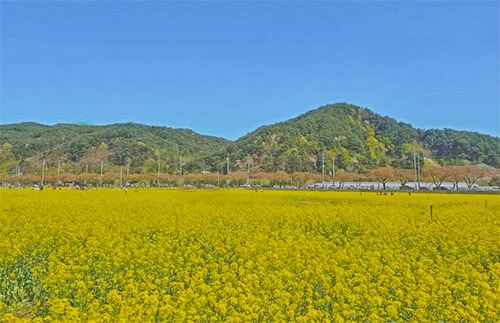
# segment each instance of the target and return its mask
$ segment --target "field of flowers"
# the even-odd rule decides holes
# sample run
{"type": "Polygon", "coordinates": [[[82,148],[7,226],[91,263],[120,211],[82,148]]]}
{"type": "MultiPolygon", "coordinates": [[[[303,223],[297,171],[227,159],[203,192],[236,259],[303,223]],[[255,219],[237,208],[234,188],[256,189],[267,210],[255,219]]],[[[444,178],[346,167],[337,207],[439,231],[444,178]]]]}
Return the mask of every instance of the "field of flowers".
{"type": "Polygon", "coordinates": [[[156,321],[235,322],[266,321],[373,321],[500,321],[500,199],[499,195],[419,194],[397,193],[393,196],[354,192],[294,192],[290,191],[133,189],[128,191],[107,189],[85,191],[67,190],[14,190],[0,189],[0,321],[121,321],[144,322],[156,321]]]}

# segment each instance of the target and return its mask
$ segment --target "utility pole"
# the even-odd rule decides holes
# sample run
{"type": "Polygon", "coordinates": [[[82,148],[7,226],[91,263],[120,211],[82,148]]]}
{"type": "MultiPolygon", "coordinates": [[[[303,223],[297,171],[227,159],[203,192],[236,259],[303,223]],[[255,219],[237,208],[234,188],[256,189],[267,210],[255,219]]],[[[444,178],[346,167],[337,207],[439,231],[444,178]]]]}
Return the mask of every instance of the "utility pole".
{"type": "Polygon", "coordinates": [[[183,162],[182,155],[180,155],[180,169],[179,167],[180,178],[182,181],[183,173],[183,162]]]}
{"type": "Polygon", "coordinates": [[[57,183],[60,184],[60,161],[58,161],[58,165],[57,176],[57,183]]]}
{"type": "Polygon", "coordinates": [[[157,175],[157,185],[160,186],[160,170],[161,154],[158,159],[157,175]]]}
{"type": "Polygon", "coordinates": [[[227,155],[227,179],[226,181],[227,183],[228,188],[230,184],[230,168],[229,163],[230,165],[229,159],[229,155],[227,155]]]}
{"type": "Polygon", "coordinates": [[[325,152],[323,149],[322,156],[322,185],[324,189],[325,187],[325,159],[324,161],[325,157],[325,152]]]}
{"type": "Polygon", "coordinates": [[[221,172],[217,171],[217,187],[220,187],[220,173],[221,172]]]}
{"type": "Polygon", "coordinates": [[[122,186],[123,171],[123,166],[120,166],[120,189],[122,186]]]}
{"type": "Polygon", "coordinates": [[[45,167],[46,161],[47,160],[43,159],[42,166],[42,170],[41,183],[41,187],[43,187],[44,183],[44,179],[45,167]]]}
{"type": "MultiPolygon", "coordinates": [[[[85,172],[87,175],[88,171],[88,164],[86,164],[85,167],[85,172]]],[[[87,185],[87,181],[85,178],[84,183],[85,187],[87,185]]]]}
{"type": "Polygon", "coordinates": [[[130,164],[130,160],[131,159],[127,158],[126,174],[127,175],[126,186],[128,186],[129,172],[130,164]]]}
{"type": "Polygon", "coordinates": [[[248,160],[247,163],[247,185],[251,184],[250,183],[250,160],[248,160]]]}
{"type": "Polygon", "coordinates": [[[415,147],[412,147],[413,157],[414,170],[415,178],[415,189],[417,189],[418,177],[417,167],[417,163],[416,156],[415,147]]]}
{"type": "Polygon", "coordinates": [[[332,161],[332,186],[334,186],[335,172],[335,160],[336,156],[337,155],[333,154],[332,161]]]}
{"type": "Polygon", "coordinates": [[[20,183],[20,166],[18,165],[16,165],[16,170],[17,184],[19,187],[20,183]]]}
{"type": "Polygon", "coordinates": [[[103,177],[103,160],[101,160],[100,175],[100,186],[102,189],[103,177]]]}
{"type": "Polygon", "coordinates": [[[418,186],[419,191],[420,189],[421,174],[420,159],[420,155],[417,155],[417,176],[418,182],[417,180],[418,186]]]}

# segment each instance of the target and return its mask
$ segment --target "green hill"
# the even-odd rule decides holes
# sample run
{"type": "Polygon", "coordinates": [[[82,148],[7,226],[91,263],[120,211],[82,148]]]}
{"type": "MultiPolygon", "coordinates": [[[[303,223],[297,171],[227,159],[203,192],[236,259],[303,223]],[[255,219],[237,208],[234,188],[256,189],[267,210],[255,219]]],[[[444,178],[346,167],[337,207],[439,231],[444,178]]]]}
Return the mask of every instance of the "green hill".
{"type": "Polygon", "coordinates": [[[162,167],[174,171],[178,165],[180,156],[184,156],[187,165],[195,155],[203,155],[222,148],[230,142],[226,139],[200,135],[188,129],[176,129],[165,127],[152,126],[130,123],[101,126],[95,126],[68,124],[60,124],[53,126],[48,126],[35,123],[22,123],[0,126],[0,141],[2,145],[2,160],[13,159],[20,161],[26,169],[35,168],[44,157],[53,167],[59,160],[73,165],[74,171],[80,171],[89,167],[91,172],[100,167],[100,160],[105,159],[108,167],[129,165],[132,172],[143,171],[148,171],[152,168],[156,169],[158,156],[162,157],[162,167]],[[7,151],[6,143],[11,146],[10,155],[7,151]]]}
{"type": "Polygon", "coordinates": [[[25,173],[39,169],[42,159],[46,159],[49,166],[53,168],[61,162],[65,171],[80,172],[86,170],[98,172],[102,159],[107,170],[115,170],[122,166],[129,167],[131,172],[153,172],[157,170],[159,156],[161,172],[177,173],[182,159],[184,171],[217,170],[225,171],[226,155],[230,157],[231,170],[244,169],[249,161],[254,171],[321,171],[323,154],[325,158],[325,167],[330,170],[335,157],[336,168],[361,172],[374,167],[389,165],[400,167],[411,167],[413,163],[413,152],[430,160],[445,164],[481,163],[500,168],[500,138],[472,132],[450,130],[419,130],[406,123],[399,122],[389,117],[384,117],[367,109],[343,103],[338,103],[313,110],[290,120],[267,126],[263,126],[233,142],[226,139],[201,135],[187,129],[176,129],[130,123],[101,126],[68,124],[49,126],[33,123],[23,123],[0,126],[0,161],[3,173],[13,173],[18,163],[25,173]]]}
{"type": "Polygon", "coordinates": [[[333,156],[335,156],[336,167],[353,171],[361,171],[378,166],[391,165],[398,167],[411,167],[413,160],[413,150],[428,157],[436,156],[441,163],[485,163],[496,167],[500,166],[500,139],[490,136],[472,132],[448,130],[419,130],[406,123],[399,122],[389,117],[384,117],[366,109],[343,103],[338,103],[321,107],[287,121],[268,126],[261,127],[227,146],[225,151],[218,154],[213,160],[218,160],[228,153],[232,160],[244,160],[250,158],[264,170],[269,171],[285,170],[289,172],[296,171],[319,171],[322,166],[323,150],[325,154],[325,164],[330,170],[333,156]]]}

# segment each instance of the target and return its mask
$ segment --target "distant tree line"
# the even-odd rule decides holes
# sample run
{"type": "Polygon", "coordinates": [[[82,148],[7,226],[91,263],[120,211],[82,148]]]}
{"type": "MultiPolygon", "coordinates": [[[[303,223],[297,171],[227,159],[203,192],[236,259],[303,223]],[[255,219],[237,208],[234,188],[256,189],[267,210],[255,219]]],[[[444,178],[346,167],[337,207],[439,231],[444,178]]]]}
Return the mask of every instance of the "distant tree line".
{"type": "Polygon", "coordinates": [[[340,170],[326,178],[324,174],[305,172],[286,173],[282,171],[274,172],[259,172],[253,173],[240,171],[227,173],[190,173],[180,174],[154,173],[128,174],[124,173],[123,169],[119,172],[108,172],[101,174],[83,172],[76,174],[65,172],[56,174],[53,170],[38,174],[20,174],[12,176],[1,176],[0,181],[6,183],[28,185],[40,184],[49,185],[59,185],[65,183],[76,183],[98,187],[103,185],[124,186],[132,184],[151,187],[158,186],[183,186],[187,185],[194,186],[237,187],[246,185],[266,187],[275,186],[284,187],[288,186],[301,187],[323,182],[334,183],[336,188],[343,189],[346,182],[377,182],[384,191],[388,182],[398,182],[402,189],[413,189],[406,184],[410,182],[433,182],[435,189],[441,189],[444,182],[452,182],[454,190],[458,190],[459,182],[465,183],[469,189],[480,181],[487,185],[500,186],[500,169],[482,169],[475,166],[430,166],[422,169],[420,176],[410,169],[399,169],[388,166],[372,169],[365,173],[356,173],[340,170]]]}

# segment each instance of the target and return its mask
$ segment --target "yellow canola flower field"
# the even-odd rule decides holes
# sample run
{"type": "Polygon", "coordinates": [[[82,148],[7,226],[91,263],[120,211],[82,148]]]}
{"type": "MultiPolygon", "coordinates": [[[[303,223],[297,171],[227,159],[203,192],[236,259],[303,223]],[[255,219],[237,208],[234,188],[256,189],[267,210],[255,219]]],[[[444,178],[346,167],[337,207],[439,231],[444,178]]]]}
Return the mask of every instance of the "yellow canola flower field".
{"type": "Polygon", "coordinates": [[[332,321],[455,322],[500,321],[500,199],[498,195],[400,193],[379,196],[374,193],[230,190],[205,190],[131,189],[127,194],[123,190],[107,189],[85,191],[55,190],[34,191],[0,189],[0,321],[127,322],[182,321],[195,322],[301,322],[332,321]],[[433,204],[433,218],[429,215],[433,204]]]}

